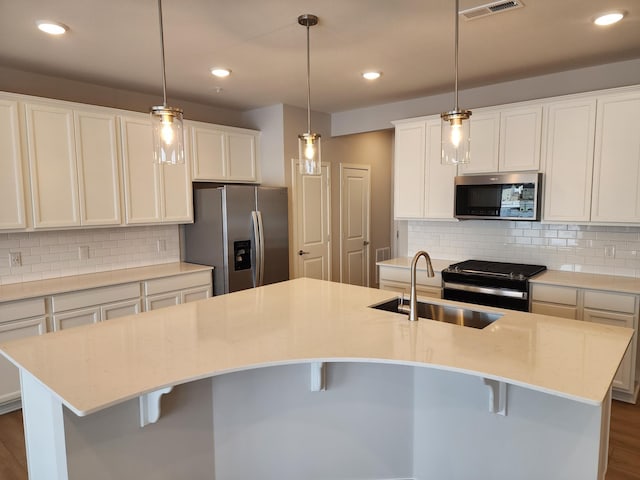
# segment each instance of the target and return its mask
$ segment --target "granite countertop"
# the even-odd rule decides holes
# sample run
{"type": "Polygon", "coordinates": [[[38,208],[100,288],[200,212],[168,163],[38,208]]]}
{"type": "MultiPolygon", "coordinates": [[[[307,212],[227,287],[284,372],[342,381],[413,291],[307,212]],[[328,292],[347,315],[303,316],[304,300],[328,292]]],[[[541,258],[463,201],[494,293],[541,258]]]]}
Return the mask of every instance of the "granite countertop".
{"type": "MultiPolygon", "coordinates": [[[[405,316],[367,307],[394,297],[398,293],[306,278],[301,278],[99,323],[0,344],[0,352],[19,367],[28,371],[77,415],[83,416],[161,388],[230,372],[268,366],[325,361],[387,363],[433,368],[501,381],[592,405],[601,405],[609,391],[612,380],[633,334],[632,329],[557,318],[543,315],[473,306],[475,310],[498,311],[505,315],[482,330],[428,320],[409,322],[405,316]]],[[[456,302],[432,299],[434,303],[460,305],[456,302]]]]}
{"type": "Polygon", "coordinates": [[[178,262],[133,268],[121,269],[103,272],[69,276],[50,279],[4,285],[0,286],[0,302],[12,301],[101,287],[141,281],[177,275],[209,270],[214,267],[178,262]]]}

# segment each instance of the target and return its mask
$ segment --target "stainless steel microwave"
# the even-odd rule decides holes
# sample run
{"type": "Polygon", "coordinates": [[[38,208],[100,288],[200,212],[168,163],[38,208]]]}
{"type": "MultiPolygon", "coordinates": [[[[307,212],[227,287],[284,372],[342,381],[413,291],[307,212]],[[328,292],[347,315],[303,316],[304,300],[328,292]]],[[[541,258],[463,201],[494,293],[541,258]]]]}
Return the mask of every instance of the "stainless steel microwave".
{"type": "Polygon", "coordinates": [[[540,201],[542,174],[537,172],[521,172],[500,174],[459,176],[455,177],[455,217],[461,219],[494,219],[540,221],[540,201]]]}

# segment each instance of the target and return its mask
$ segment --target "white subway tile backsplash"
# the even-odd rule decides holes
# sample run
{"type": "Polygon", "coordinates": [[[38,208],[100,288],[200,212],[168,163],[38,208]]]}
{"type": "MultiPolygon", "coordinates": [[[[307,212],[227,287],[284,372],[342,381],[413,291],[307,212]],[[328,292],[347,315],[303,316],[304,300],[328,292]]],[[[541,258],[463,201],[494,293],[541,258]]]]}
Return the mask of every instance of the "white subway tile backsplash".
{"type": "Polygon", "coordinates": [[[601,274],[609,274],[640,278],[640,227],[620,226],[545,224],[537,222],[515,222],[470,220],[458,222],[409,221],[408,226],[408,250],[409,256],[419,250],[427,250],[432,257],[457,261],[474,258],[500,261],[542,264],[551,269],[601,274]],[[615,257],[605,257],[605,247],[614,247],[615,257]]]}
{"type": "Polygon", "coordinates": [[[20,233],[0,233],[0,284],[6,284],[62,277],[72,275],[174,262],[180,261],[178,225],[161,225],[119,228],[55,231],[20,233]],[[9,267],[9,252],[21,252],[23,266],[19,267],[9,267]],[[78,250],[82,246],[89,247],[89,258],[80,261],[78,250]],[[163,239],[167,248],[161,252],[157,251],[157,239],[163,239]]]}

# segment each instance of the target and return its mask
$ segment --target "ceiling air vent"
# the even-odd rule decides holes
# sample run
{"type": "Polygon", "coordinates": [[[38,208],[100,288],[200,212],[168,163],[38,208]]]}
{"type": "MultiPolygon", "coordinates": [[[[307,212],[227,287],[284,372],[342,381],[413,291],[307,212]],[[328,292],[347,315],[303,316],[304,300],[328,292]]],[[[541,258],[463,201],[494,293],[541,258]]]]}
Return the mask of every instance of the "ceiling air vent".
{"type": "Polygon", "coordinates": [[[467,20],[472,20],[478,18],[503,12],[509,10],[521,8],[525,5],[521,0],[509,0],[507,1],[502,1],[494,2],[460,11],[459,14],[463,16],[467,20]]]}

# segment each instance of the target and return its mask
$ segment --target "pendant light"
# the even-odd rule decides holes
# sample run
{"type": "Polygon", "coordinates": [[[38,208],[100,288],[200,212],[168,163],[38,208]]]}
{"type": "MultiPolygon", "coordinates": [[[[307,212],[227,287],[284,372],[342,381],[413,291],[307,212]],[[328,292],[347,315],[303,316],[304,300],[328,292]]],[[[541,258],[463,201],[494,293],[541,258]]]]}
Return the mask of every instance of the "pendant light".
{"type": "Polygon", "coordinates": [[[450,165],[465,164],[470,162],[470,131],[469,118],[472,113],[470,110],[460,110],[458,103],[458,35],[459,13],[459,0],[455,0],[455,105],[453,110],[441,114],[442,121],[441,130],[441,163],[450,165]]]}
{"type": "Polygon", "coordinates": [[[321,175],[321,135],[311,131],[310,87],[310,60],[309,31],[310,27],[318,24],[318,17],[311,14],[305,14],[298,17],[298,24],[306,27],[307,33],[307,127],[307,132],[299,135],[298,139],[300,166],[300,174],[315,175],[321,175]]]}
{"type": "Polygon", "coordinates": [[[183,111],[183,109],[167,106],[165,61],[163,28],[162,7],[161,0],[158,0],[159,21],[160,31],[162,76],[163,96],[163,106],[151,106],[150,113],[152,125],[154,157],[155,162],[161,164],[168,164],[172,165],[184,163],[183,111]]]}

